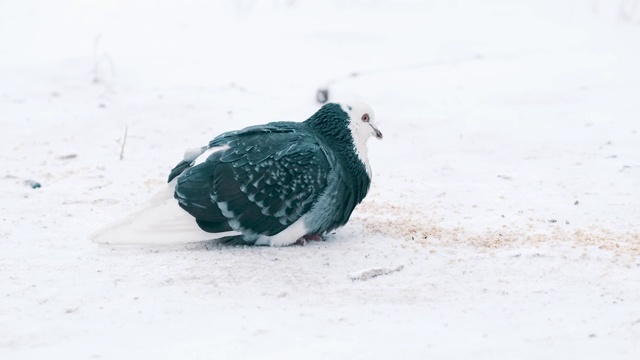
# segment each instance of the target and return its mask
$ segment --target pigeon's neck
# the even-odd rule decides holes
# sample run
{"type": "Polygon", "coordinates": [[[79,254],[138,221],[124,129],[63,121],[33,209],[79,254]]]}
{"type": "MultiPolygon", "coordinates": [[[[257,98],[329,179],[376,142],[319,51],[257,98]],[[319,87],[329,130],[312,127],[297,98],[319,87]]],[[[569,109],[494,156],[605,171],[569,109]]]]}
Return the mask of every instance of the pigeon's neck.
{"type": "Polygon", "coordinates": [[[342,164],[344,169],[353,180],[357,187],[356,191],[357,203],[361,201],[369,190],[371,178],[370,167],[368,161],[366,143],[358,143],[358,139],[349,126],[349,122],[348,115],[336,104],[327,104],[321,110],[305,121],[305,124],[325,142],[342,164]],[[335,107],[326,108],[333,105],[335,107]]]}

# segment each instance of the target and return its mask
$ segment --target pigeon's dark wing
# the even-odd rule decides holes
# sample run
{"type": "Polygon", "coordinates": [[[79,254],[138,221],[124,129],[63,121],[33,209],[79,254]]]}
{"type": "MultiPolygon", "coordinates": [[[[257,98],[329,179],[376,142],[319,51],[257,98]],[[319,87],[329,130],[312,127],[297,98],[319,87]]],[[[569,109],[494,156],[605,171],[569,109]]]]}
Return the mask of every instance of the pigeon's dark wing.
{"type": "Polygon", "coordinates": [[[213,232],[234,230],[241,231],[247,235],[274,235],[285,229],[310,210],[315,201],[326,187],[328,174],[331,170],[329,155],[322,146],[300,123],[274,123],[224,134],[213,140],[209,147],[228,145],[229,149],[212,153],[206,161],[187,169],[178,177],[175,192],[181,207],[194,216],[203,230],[213,232]]]}

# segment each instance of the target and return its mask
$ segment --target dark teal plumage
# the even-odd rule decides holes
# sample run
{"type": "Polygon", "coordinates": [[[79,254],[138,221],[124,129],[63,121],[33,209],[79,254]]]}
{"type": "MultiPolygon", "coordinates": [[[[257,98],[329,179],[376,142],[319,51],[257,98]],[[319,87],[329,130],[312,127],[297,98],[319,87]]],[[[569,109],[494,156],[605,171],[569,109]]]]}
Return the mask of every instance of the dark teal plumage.
{"type": "Polygon", "coordinates": [[[334,189],[338,205],[331,209],[313,209],[328,212],[321,222],[311,226],[314,234],[322,234],[345,224],[357,204],[361,202],[369,190],[370,179],[363,164],[354,151],[354,145],[349,128],[349,117],[338,104],[327,104],[303,123],[287,122],[276,122],[224,133],[212,140],[201,152],[209,148],[227,145],[230,149],[212,153],[205,161],[194,166],[192,157],[182,161],[170,172],[169,181],[177,179],[174,195],[182,208],[193,216],[201,229],[213,233],[233,230],[240,231],[245,235],[230,240],[234,242],[253,243],[259,235],[274,235],[285,229],[311,210],[327,189],[334,189]],[[333,185],[327,181],[337,181],[333,185]]]}

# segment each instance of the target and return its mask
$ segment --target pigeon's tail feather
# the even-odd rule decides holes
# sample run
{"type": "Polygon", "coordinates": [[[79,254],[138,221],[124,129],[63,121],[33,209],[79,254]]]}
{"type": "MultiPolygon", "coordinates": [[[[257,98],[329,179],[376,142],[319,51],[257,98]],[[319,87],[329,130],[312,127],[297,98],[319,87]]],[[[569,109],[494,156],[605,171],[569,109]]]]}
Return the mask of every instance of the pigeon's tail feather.
{"type": "Polygon", "coordinates": [[[112,224],[98,231],[91,236],[92,241],[101,244],[116,245],[174,245],[218,239],[241,235],[239,232],[229,231],[214,233],[204,232],[197,224],[195,218],[181,208],[173,197],[174,182],[164,190],[158,193],[139,210],[112,224]]]}

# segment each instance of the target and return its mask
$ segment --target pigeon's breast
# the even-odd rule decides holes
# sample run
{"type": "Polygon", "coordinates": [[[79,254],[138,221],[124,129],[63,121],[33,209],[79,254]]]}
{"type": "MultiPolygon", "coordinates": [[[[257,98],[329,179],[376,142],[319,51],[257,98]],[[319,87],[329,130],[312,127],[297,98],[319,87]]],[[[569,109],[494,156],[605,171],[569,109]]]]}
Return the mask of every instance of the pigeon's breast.
{"type": "Polygon", "coordinates": [[[324,192],[320,195],[317,201],[305,218],[305,224],[309,230],[309,234],[321,234],[343,225],[348,219],[347,215],[345,219],[343,207],[346,205],[345,197],[349,197],[348,190],[344,186],[336,171],[332,171],[329,175],[327,183],[328,185],[324,192]]]}

